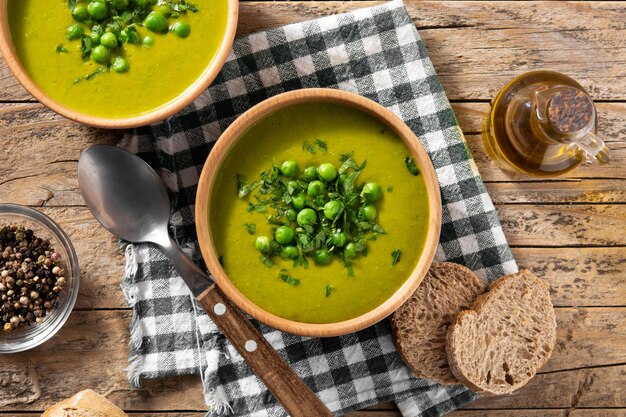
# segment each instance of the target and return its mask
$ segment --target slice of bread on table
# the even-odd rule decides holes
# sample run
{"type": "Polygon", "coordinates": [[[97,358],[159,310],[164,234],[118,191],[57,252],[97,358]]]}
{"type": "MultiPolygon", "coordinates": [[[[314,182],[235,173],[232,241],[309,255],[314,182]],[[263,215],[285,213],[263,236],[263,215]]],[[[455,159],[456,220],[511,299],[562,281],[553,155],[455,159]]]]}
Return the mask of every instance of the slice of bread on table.
{"type": "Polygon", "coordinates": [[[54,405],[44,412],[41,417],[129,417],[122,410],[104,397],[89,389],[80,392],[73,396],[54,405]]]}
{"type": "Polygon", "coordinates": [[[453,373],[461,382],[476,392],[490,394],[508,394],[526,384],[549,358],[553,350],[556,339],[556,320],[547,285],[529,271],[523,270],[518,273],[502,277],[492,283],[489,291],[476,299],[470,310],[461,312],[454,323],[448,330],[446,347],[448,362],[453,373]]]}
{"type": "Polygon", "coordinates": [[[464,266],[447,262],[432,264],[424,279],[412,297],[391,316],[391,322],[394,334],[394,339],[398,352],[408,366],[416,376],[432,379],[443,384],[459,384],[458,380],[452,373],[448,365],[445,345],[448,326],[452,324],[460,311],[469,308],[477,296],[484,291],[484,283],[473,272],[464,266]]]}

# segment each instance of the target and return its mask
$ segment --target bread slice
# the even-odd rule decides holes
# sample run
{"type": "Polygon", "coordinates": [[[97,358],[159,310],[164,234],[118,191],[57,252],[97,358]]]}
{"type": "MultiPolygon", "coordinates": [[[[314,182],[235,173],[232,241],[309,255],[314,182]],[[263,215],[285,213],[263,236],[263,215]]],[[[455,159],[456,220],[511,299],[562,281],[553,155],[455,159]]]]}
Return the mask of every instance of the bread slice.
{"type": "Polygon", "coordinates": [[[446,337],[448,326],[452,324],[460,311],[469,307],[478,295],[484,291],[484,284],[472,271],[465,267],[454,263],[443,262],[432,264],[424,279],[412,297],[391,316],[391,321],[396,347],[403,360],[416,376],[432,379],[443,384],[458,384],[459,382],[454,376],[448,366],[445,347],[446,337]]]}
{"type": "Polygon", "coordinates": [[[508,394],[526,384],[549,358],[554,348],[556,337],[556,319],[548,288],[542,281],[529,271],[523,270],[518,273],[502,277],[491,284],[489,292],[477,298],[470,311],[462,311],[448,331],[446,347],[449,365],[455,376],[468,387],[478,392],[488,394],[508,394]]]}
{"type": "Polygon", "coordinates": [[[119,408],[102,396],[93,391],[88,389],[80,392],[73,396],[54,405],[44,412],[41,417],[127,417],[127,415],[119,408]]]}

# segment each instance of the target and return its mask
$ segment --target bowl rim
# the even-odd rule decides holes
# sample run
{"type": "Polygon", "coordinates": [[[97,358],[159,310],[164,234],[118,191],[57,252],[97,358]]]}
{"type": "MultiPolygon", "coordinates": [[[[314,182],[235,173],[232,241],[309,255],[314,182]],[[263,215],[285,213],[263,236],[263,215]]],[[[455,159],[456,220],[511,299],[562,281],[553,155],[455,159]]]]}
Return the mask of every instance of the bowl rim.
{"type": "Polygon", "coordinates": [[[65,248],[68,258],[66,262],[70,266],[72,275],[72,285],[68,289],[70,293],[65,305],[57,307],[61,310],[55,321],[54,325],[36,339],[29,339],[11,347],[8,350],[0,349],[0,354],[8,354],[17,353],[30,350],[48,341],[58,333],[65,324],[73,311],[75,304],[77,300],[80,287],[80,268],[78,258],[74,247],[67,233],[53,220],[47,215],[30,207],[17,204],[5,203],[0,203],[0,217],[4,214],[12,214],[24,216],[42,224],[53,233],[61,245],[65,248]]]}
{"type": "Polygon", "coordinates": [[[89,115],[70,108],[49,96],[33,81],[21,63],[13,46],[8,20],[7,5],[9,0],[0,0],[0,51],[9,69],[21,85],[36,99],[54,112],[71,120],[94,127],[110,129],[122,129],[133,128],[153,124],[163,120],[180,111],[194,101],[215,79],[225,63],[233,44],[237,28],[239,13],[239,0],[228,0],[228,17],[224,37],[214,58],[195,81],[173,99],[146,113],[136,116],[121,118],[109,118],[89,115]]]}
{"type": "Polygon", "coordinates": [[[438,243],[441,227],[442,206],[439,186],[433,165],[425,149],[417,137],[399,117],[381,105],[357,94],[334,89],[313,88],[287,92],[268,99],[251,108],[233,122],[221,136],[214,146],[205,163],[200,178],[196,198],[195,211],[196,227],[200,249],[214,280],[222,290],[237,306],[256,319],[268,325],[285,332],[305,336],[325,337],[336,336],[355,332],[383,320],[403,304],[415,291],[426,274],[434,257],[438,243]],[[308,102],[337,103],[356,108],[376,118],[394,130],[407,146],[420,168],[425,180],[429,201],[429,229],[422,254],[412,273],[391,297],[374,309],[360,316],[344,321],[332,323],[308,323],[295,321],[280,317],[269,312],[258,306],[239,291],[228,277],[221,265],[214,247],[209,223],[212,187],[224,157],[235,143],[255,123],[279,109],[293,105],[308,102]]]}

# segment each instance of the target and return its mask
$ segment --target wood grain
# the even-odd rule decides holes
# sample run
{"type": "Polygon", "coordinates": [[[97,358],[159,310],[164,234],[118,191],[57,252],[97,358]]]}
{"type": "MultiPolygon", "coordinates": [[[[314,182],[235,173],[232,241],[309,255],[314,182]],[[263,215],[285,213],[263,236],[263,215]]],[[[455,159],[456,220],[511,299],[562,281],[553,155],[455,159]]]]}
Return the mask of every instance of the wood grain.
{"type": "MultiPolygon", "coordinates": [[[[126,410],[205,410],[205,406],[198,376],[150,381],[141,390],[130,390],[124,368],[118,365],[127,361],[129,336],[128,327],[132,313],[128,311],[75,311],[62,331],[47,343],[30,352],[0,357],[0,381],[5,380],[2,375],[11,375],[20,379],[19,385],[9,382],[0,388],[0,404],[4,404],[1,411],[40,410],[85,388],[85,381],[89,381],[89,387],[100,393],[106,393],[108,398],[126,410]]],[[[589,308],[585,309],[557,309],[559,332],[557,336],[557,348],[549,362],[541,372],[548,371],[533,379],[529,385],[510,397],[498,397],[480,401],[476,408],[533,408],[540,405],[547,407],[569,407],[569,395],[576,392],[579,381],[590,378],[594,381],[579,402],[579,407],[626,407],[622,381],[626,374],[626,366],[618,364],[624,362],[624,345],[626,341],[626,308],[589,308]],[[568,370],[588,366],[595,366],[600,368],[568,370]],[[603,397],[611,402],[603,403],[603,397]]]]}

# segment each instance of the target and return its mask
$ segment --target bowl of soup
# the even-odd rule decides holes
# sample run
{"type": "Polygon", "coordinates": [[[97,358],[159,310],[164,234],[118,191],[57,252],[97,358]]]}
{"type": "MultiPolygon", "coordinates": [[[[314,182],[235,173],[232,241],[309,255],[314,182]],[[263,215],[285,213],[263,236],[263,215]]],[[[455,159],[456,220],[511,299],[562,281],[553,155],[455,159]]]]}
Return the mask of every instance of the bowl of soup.
{"type": "Polygon", "coordinates": [[[19,81],[35,98],[54,111],[72,120],[101,128],[130,128],[160,121],[181,110],[201,94],[215,78],[223,65],[232,45],[238,20],[238,0],[0,0],[0,50],[9,68],[19,81]]]}
{"type": "Polygon", "coordinates": [[[331,89],[305,89],[282,94],[258,104],[233,122],[216,143],[206,162],[200,178],[195,210],[197,232],[203,256],[217,284],[236,305],[261,322],[289,333],[321,337],[345,334],[365,328],[385,318],[405,302],[421,282],[433,259],[441,229],[441,204],[439,187],[431,161],[415,134],[394,114],[377,103],[355,94],[331,89]]]}

